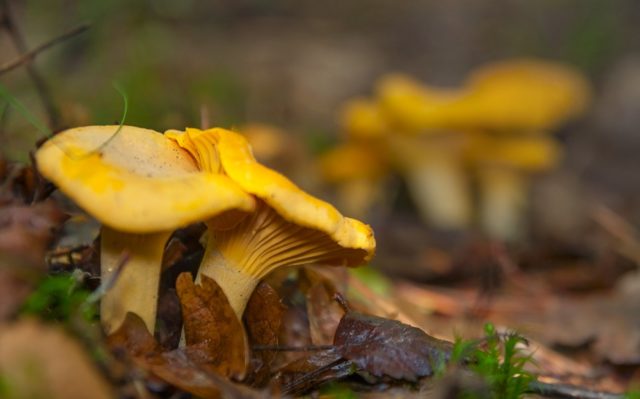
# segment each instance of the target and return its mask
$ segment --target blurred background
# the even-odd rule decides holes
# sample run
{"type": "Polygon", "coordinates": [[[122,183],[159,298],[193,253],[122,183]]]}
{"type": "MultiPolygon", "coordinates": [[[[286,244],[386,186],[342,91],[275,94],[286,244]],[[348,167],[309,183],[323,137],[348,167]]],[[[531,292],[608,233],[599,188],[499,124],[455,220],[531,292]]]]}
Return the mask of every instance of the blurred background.
{"type": "MultiPolygon", "coordinates": [[[[122,116],[122,99],[112,84],[118,81],[130,99],[126,123],[162,131],[172,128],[221,126],[245,131],[254,144],[256,156],[285,174],[316,196],[333,201],[346,213],[362,218],[377,228],[381,264],[403,264],[395,256],[406,257],[409,270],[417,262],[432,271],[451,263],[449,249],[463,246],[479,236],[520,243],[563,242],[562,246],[583,245],[593,232],[594,223],[626,238],[640,222],[640,43],[640,4],[633,0],[503,0],[488,2],[469,0],[400,2],[389,0],[312,2],[251,0],[231,1],[90,1],[54,0],[45,2],[8,1],[15,21],[30,49],[85,21],[91,24],[90,30],[39,55],[34,65],[44,81],[59,116],[55,128],[116,123],[122,116]],[[560,62],[587,82],[591,94],[582,111],[553,125],[548,132],[560,154],[553,166],[527,176],[526,205],[519,208],[526,225],[513,238],[500,233],[495,236],[483,229],[477,203],[483,191],[472,177],[468,184],[473,210],[467,225],[443,228],[424,216],[403,169],[380,167],[375,173],[378,189],[343,190],[323,172],[322,157],[345,141],[344,104],[357,97],[374,98],[381,76],[399,72],[427,86],[462,88],[470,75],[483,66],[498,61],[524,59],[560,62]],[[369,199],[368,203],[348,203],[359,197],[369,199]],[[425,254],[424,243],[437,247],[425,254]]],[[[2,156],[11,160],[27,161],[36,141],[43,136],[18,113],[4,106],[0,135],[2,156]]],[[[37,91],[25,67],[0,75],[0,82],[43,121],[49,120],[37,91]]],[[[1,62],[7,62],[18,55],[9,35],[0,35],[1,62]]],[[[382,162],[377,158],[353,158],[353,167],[382,162]]],[[[463,172],[473,177],[474,165],[463,172]]]]}

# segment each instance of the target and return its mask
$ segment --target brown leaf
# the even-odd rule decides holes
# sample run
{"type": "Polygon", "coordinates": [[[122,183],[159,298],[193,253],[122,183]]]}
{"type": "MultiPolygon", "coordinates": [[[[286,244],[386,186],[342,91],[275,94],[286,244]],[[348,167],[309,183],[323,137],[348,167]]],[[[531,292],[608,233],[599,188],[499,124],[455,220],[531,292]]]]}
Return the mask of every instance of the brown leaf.
{"type": "Polygon", "coordinates": [[[187,246],[181,241],[177,237],[172,237],[167,244],[163,255],[162,264],[162,269],[163,271],[171,267],[179,261],[184,255],[188,250],[187,246]]]}
{"type": "Polygon", "coordinates": [[[396,321],[362,314],[355,312],[348,312],[341,321],[336,332],[334,343],[338,348],[342,357],[353,362],[358,368],[378,377],[386,375],[396,379],[415,381],[421,377],[432,375],[439,364],[448,361],[452,347],[451,343],[431,337],[421,330],[396,321]]]}
{"type": "Polygon", "coordinates": [[[178,277],[176,283],[176,289],[181,302],[186,342],[188,346],[198,345],[198,351],[203,356],[209,359],[208,363],[212,370],[226,376],[231,376],[237,379],[242,379],[246,373],[248,360],[248,346],[243,327],[230,306],[226,297],[215,281],[203,275],[201,285],[195,285],[189,273],[181,273],[178,277]]]}
{"type": "Polygon", "coordinates": [[[28,282],[15,276],[11,271],[0,267],[0,321],[8,318],[14,315],[22,305],[24,301],[32,291],[32,285],[28,282]]]}
{"type": "Polygon", "coordinates": [[[185,348],[159,354],[151,355],[139,360],[143,367],[167,382],[183,390],[205,399],[215,399],[220,397],[241,398],[265,398],[270,396],[253,390],[247,387],[233,383],[213,372],[203,365],[194,360],[189,348],[185,348]]]}
{"type": "MultiPolygon", "coordinates": [[[[247,305],[244,315],[244,321],[247,328],[247,334],[251,346],[274,346],[278,344],[278,336],[283,319],[284,309],[277,294],[270,285],[261,282],[254,291],[247,305]]],[[[262,350],[253,352],[251,361],[252,369],[251,384],[255,386],[262,386],[267,383],[271,373],[271,366],[278,353],[272,351],[262,350]]]]}
{"type": "Polygon", "coordinates": [[[337,327],[345,314],[344,310],[334,299],[335,289],[327,282],[318,281],[310,287],[307,293],[307,311],[309,320],[310,332],[313,344],[318,345],[332,345],[337,327]]]}
{"type": "Polygon", "coordinates": [[[127,313],[125,320],[121,326],[113,333],[107,337],[107,343],[114,351],[125,351],[134,357],[139,357],[160,351],[160,347],[148,330],[142,319],[137,315],[133,313],[127,313]]]}
{"type": "Polygon", "coordinates": [[[33,201],[38,190],[42,191],[43,187],[42,182],[38,177],[33,166],[24,166],[13,163],[4,163],[2,173],[0,177],[0,201],[12,203],[29,203],[33,201]]]}
{"type": "Polygon", "coordinates": [[[0,374],[7,383],[7,399],[30,398],[69,399],[83,399],[87,398],[106,399],[114,397],[111,387],[107,383],[83,348],[61,329],[45,325],[33,320],[25,320],[9,325],[0,326],[0,374]]]}
{"type": "Polygon", "coordinates": [[[21,260],[16,266],[44,267],[44,257],[45,251],[51,240],[55,229],[63,222],[66,217],[53,201],[46,201],[30,206],[12,204],[0,208],[0,262],[7,263],[6,258],[21,260]]]}
{"type": "Polygon", "coordinates": [[[161,347],[148,331],[145,324],[137,315],[129,313],[121,327],[107,338],[108,344],[116,353],[125,352],[129,354],[138,367],[176,387],[199,397],[206,398],[221,398],[221,392],[230,397],[258,397],[257,393],[246,388],[232,383],[208,367],[211,360],[210,352],[206,342],[168,352],[163,352],[161,347]]]}
{"type": "Polygon", "coordinates": [[[176,348],[179,344],[182,332],[182,316],[180,302],[176,292],[175,288],[169,288],[163,289],[161,288],[158,302],[157,317],[157,321],[155,335],[158,339],[161,345],[167,348],[176,348]]]}
{"type": "Polygon", "coordinates": [[[286,365],[278,371],[277,383],[281,388],[283,394],[288,395],[298,395],[315,388],[319,385],[325,382],[339,379],[347,376],[353,373],[353,366],[351,362],[342,358],[336,349],[332,348],[316,352],[304,357],[298,359],[286,365]]]}

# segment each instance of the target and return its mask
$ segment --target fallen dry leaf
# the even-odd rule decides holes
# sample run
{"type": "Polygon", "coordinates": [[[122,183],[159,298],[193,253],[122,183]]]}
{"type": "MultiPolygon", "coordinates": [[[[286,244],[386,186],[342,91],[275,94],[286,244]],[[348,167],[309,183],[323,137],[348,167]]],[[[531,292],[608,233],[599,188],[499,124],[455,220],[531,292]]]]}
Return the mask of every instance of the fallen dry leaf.
{"type": "Polygon", "coordinates": [[[32,284],[14,275],[11,270],[0,268],[0,321],[12,317],[32,291],[32,284]]]}
{"type": "Polygon", "coordinates": [[[38,191],[43,191],[42,182],[38,178],[33,166],[25,166],[12,163],[5,163],[2,168],[3,170],[0,176],[0,202],[7,203],[22,203],[24,204],[32,202],[38,191]]]}
{"type": "Polygon", "coordinates": [[[204,399],[215,399],[220,397],[231,398],[270,398],[269,394],[255,391],[245,386],[233,383],[222,376],[212,372],[202,365],[194,361],[188,350],[178,349],[174,351],[148,356],[140,360],[148,371],[177,387],[204,399]]]}
{"type": "MultiPolygon", "coordinates": [[[[259,346],[276,346],[278,343],[278,338],[283,319],[284,309],[277,294],[270,285],[261,282],[253,293],[248,303],[243,317],[247,330],[248,339],[252,347],[259,346]]],[[[271,366],[277,355],[277,351],[261,350],[252,352],[251,366],[252,372],[249,383],[254,386],[263,386],[267,384],[271,373],[271,366]]]]}
{"type": "Polygon", "coordinates": [[[142,320],[136,315],[129,313],[121,327],[108,337],[108,344],[115,353],[121,355],[125,353],[132,357],[134,363],[141,369],[180,389],[202,398],[215,399],[220,397],[247,398],[254,398],[261,397],[261,394],[248,388],[232,383],[212,370],[209,365],[210,357],[205,343],[165,352],[150,334],[142,320]]]}
{"type": "Polygon", "coordinates": [[[107,337],[107,343],[110,348],[115,351],[125,351],[130,355],[134,357],[139,357],[154,353],[161,351],[161,348],[147,329],[145,324],[139,316],[133,313],[127,313],[124,321],[118,329],[107,337]]]}
{"type": "Polygon", "coordinates": [[[179,344],[182,332],[182,319],[181,306],[175,288],[167,288],[160,291],[158,302],[157,318],[155,335],[158,339],[161,345],[167,348],[176,348],[179,344]]]}
{"type": "Polygon", "coordinates": [[[336,349],[332,348],[316,352],[298,359],[288,364],[279,370],[276,381],[284,395],[299,395],[312,389],[325,382],[339,379],[347,376],[353,373],[353,367],[351,362],[342,358],[336,349]]]}
{"type": "Polygon", "coordinates": [[[185,338],[187,346],[197,346],[198,354],[208,359],[207,364],[216,372],[240,380],[244,377],[248,366],[249,352],[247,341],[243,327],[230,306],[225,295],[215,281],[203,275],[201,285],[195,285],[190,273],[181,273],[178,277],[176,283],[176,290],[180,299],[184,323],[185,338]]]}
{"type": "Polygon", "coordinates": [[[341,321],[337,329],[334,343],[342,357],[354,363],[360,370],[364,370],[377,377],[387,376],[397,379],[415,381],[422,377],[433,375],[435,369],[441,364],[448,361],[452,347],[450,342],[437,339],[428,335],[424,331],[397,321],[362,314],[355,312],[348,312],[341,321]]]}
{"type": "Polygon", "coordinates": [[[80,344],[59,328],[43,324],[33,320],[23,320],[13,324],[0,326],[0,372],[7,385],[6,399],[37,398],[62,399],[109,399],[114,397],[111,388],[80,344]]]}
{"type": "Polygon", "coordinates": [[[333,343],[336,330],[345,313],[344,309],[338,303],[334,298],[336,291],[332,286],[329,286],[330,282],[324,282],[318,281],[309,288],[307,292],[307,311],[309,320],[310,332],[313,344],[318,345],[329,345],[333,343]]]}
{"type": "MultiPolygon", "coordinates": [[[[0,207],[0,261],[5,258],[20,259],[18,266],[44,267],[44,257],[45,251],[53,236],[54,231],[63,222],[66,217],[53,201],[45,201],[31,206],[11,204],[0,207]]],[[[12,265],[6,265],[7,261],[2,261],[7,267],[12,265]]]]}

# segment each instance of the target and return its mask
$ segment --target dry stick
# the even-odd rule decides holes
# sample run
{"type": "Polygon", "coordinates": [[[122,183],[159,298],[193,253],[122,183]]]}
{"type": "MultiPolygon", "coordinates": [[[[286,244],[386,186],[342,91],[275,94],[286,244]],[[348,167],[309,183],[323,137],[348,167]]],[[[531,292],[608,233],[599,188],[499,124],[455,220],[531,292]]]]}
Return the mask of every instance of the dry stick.
{"type": "Polygon", "coordinates": [[[268,345],[256,345],[251,347],[253,351],[263,351],[286,352],[310,352],[315,351],[330,350],[336,347],[333,345],[312,345],[300,347],[296,346],[290,346],[268,345]]]}
{"type": "Polygon", "coordinates": [[[582,387],[563,384],[552,384],[535,381],[529,384],[528,392],[542,396],[542,397],[560,399],[624,399],[624,394],[616,394],[607,392],[595,391],[582,387]]]}
{"type": "Polygon", "coordinates": [[[60,43],[87,30],[91,26],[88,24],[82,24],[67,31],[59,36],[48,41],[33,49],[10,61],[0,65],[0,75],[10,71],[24,64],[31,63],[35,58],[40,53],[55,45],[60,43]]]}
{"type": "MultiPolygon", "coordinates": [[[[54,103],[46,83],[32,63],[26,63],[25,66],[29,75],[35,86],[49,120],[49,127],[56,131],[59,121],[59,116],[58,111],[54,103]]],[[[0,23],[8,33],[11,40],[19,53],[23,54],[28,52],[27,45],[18,28],[15,22],[7,0],[0,0],[2,8],[2,13],[0,23]]]]}

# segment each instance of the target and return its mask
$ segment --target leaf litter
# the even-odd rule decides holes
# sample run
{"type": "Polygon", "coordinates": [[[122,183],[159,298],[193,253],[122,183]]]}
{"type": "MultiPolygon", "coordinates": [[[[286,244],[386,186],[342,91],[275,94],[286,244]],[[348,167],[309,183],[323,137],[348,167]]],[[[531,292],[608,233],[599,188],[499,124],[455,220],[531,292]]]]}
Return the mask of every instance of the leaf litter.
{"type": "MultiPolygon", "coordinates": [[[[397,389],[407,383],[415,384],[412,392],[422,392],[425,380],[430,382],[440,364],[450,357],[451,344],[426,333],[435,331],[438,337],[450,337],[454,318],[478,311],[476,296],[460,290],[439,291],[404,283],[391,282],[380,292],[367,281],[338,269],[326,270],[306,268],[293,278],[289,275],[274,282],[277,292],[264,283],[260,285],[249,302],[243,322],[236,318],[216,283],[203,277],[200,284],[195,284],[189,274],[179,274],[185,270],[196,271],[201,249],[198,239],[202,229],[192,228],[175,233],[163,267],[164,290],[172,293],[158,311],[169,321],[167,333],[172,337],[157,341],[135,317],[130,315],[122,328],[107,340],[113,352],[123,363],[119,367],[108,361],[108,376],[124,375],[124,381],[114,386],[124,392],[139,392],[141,388],[155,393],[161,380],[166,392],[177,389],[205,398],[230,397],[254,397],[311,392],[333,381],[351,381],[359,389],[397,389]],[[448,331],[435,330],[423,313],[425,306],[434,314],[450,318],[448,331]],[[186,346],[175,348],[181,329],[178,323],[183,313],[186,346]],[[347,294],[350,310],[339,304],[335,298],[347,294]],[[250,389],[246,385],[268,389],[261,391],[250,389]]],[[[8,269],[11,277],[3,282],[8,288],[0,291],[0,317],[9,318],[24,301],[35,281],[47,271],[42,262],[47,251],[51,268],[92,270],[90,276],[98,273],[95,245],[49,250],[67,216],[55,200],[40,201],[48,189],[30,172],[17,172],[4,164],[0,214],[0,261],[10,268],[0,267],[0,285],[8,269]]],[[[635,348],[625,331],[634,331],[637,327],[628,324],[635,296],[618,297],[603,301],[596,296],[592,302],[565,301],[566,311],[554,317],[566,320],[569,314],[604,313],[611,319],[617,313],[606,310],[618,307],[618,322],[594,330],[589,323],[564,331],[556,320],[548,327],[537,355],[548,370],[564,362],[568,365],[555,371],[555,381],[587,384],[589,380],[561,374],[568,369],[587,376],[593,371],[582,362],[571,363],[560,354],[541,356],[549,352],[544,345],[562,342],[563,331],[571,346],[599,335],[593,347],[601,359],[620,364],[636,364],[635,348]]],[[[512,307],[494,295],[492,306],[483,313],[499,322],[513,325],[529,314],[531,299],[514,298],[512,307]]],[[[533,308],[544,309],[551,301],[535,301],[533,308]]],[[[532,295],[539,293],[534,285],[523,291],[532,295]]],[[[613,383],[610,389],[620,389],[620,385],[613,383]]]]}

